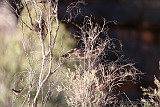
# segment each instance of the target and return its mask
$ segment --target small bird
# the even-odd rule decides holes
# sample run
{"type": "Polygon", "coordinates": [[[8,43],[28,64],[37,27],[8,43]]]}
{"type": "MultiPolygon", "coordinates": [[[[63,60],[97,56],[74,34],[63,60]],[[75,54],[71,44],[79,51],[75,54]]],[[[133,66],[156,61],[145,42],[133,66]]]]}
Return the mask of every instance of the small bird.
{"type": "Polygon", "coordinates": [[[22,93],[23,89],[19,89],[19,90],[12,89],[12,92],[16,95],[18,95],[22,93]]]}
{"type": "Polygon", "coordinates": [[[61,56],[61,57],[66,60],[67,60],[71,57],[70,56],[68,53],[61,56]]]}

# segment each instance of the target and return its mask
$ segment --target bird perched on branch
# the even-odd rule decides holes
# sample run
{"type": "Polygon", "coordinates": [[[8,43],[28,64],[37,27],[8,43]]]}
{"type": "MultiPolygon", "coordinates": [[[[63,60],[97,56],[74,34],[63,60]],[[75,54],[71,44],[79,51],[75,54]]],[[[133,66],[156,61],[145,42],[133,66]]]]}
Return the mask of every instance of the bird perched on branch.
{"type": "Polygon", "coordinates": [[[98,48],[98,52],[94,50],[90,52],[86,52],[83,48],[77,49],[77,48],[69,50],[67,53],[61,56],[63,59],[67,60],[71,58],[85,59],[87,59],[95,56],[99,54],[98,53],[101,49],[102,51],[101,47],[96,47],[98,48]]]}

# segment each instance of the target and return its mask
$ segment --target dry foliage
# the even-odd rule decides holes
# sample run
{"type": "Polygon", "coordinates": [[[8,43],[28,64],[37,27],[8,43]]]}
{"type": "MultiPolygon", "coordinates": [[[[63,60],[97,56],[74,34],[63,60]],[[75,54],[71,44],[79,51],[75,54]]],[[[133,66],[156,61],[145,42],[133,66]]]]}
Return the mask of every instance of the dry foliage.
{"type": "Polygon", "coordinates": [[[106,22],[105,18],[104,20],[103,18],[103,24],[102,26],[97,23],[93,23],[92,21],[92,17],[85,17],[83,25],[81,26],[75,25],[81,30],[74,35],[78,38],[79,38],[82,43],[81,47],[78,49],[73,49],[77,51],[72,55],[68,55],[70,54],[72,50],[67,53],[69,58],[66,60],[75,60],[80,63],[76,67],[76,71],[74,72],[69,72],[66,80],[65,81],[66,83],[62,86],[64,86],[61,91],[65,91],[66,95],[66,99],[68,104],[73,107],[103,107],[109,104],[114,104],[118,101],[118,97],[116,93],[115,92],[117,87],[120,87],[123,83],[127,81],[131,81],[136,82],[134,81],[138,79],[139,74],[141,74],[139,70],[138,70],[132,65],[135,65],[126,60],[124,60],[122,53],[122,45],[120,41],[115,39],[111,39],[107,34],[108,29],[107,24],[110,22],[106,22]]]}
{"type": "MultiPolygon", "coordinates": [[[[19,18],[22,23],[23,36],[25,36],[25,31],[29,30],[36,35],[39,39],[38,44],[39,42],[41,47],[40,52],[41,54],[40,59],[36,60],[34,56],[39,54],[33,54],[32,48],[28,48],[27,45],[23,44],[25,52],[26,57],[28,61],[29,66],[24,73],[24,77],[20,78],[16,77],[21,81],[25,81],[25,86],[22,90],[18,90],[12,89],[18,95],[24,92],[24,100],[21,106],[25,106],[26,105],[36,107],[41,105],[42,107],[46,106],[48,99],[54,88],[57,81],[56,78],[54,80],[50,80],[51,76],[57,72],[61,67],[63,63],[69,60],[75,60],[78,64],[76,68],[75,72],[69,72],[68,76],[66,77],[64,87],[61,89],[58,88],[59,91],[64,90],[66,94],[66,100],[69,106],[76,107],[90,107],[92,106],[97,107],[101,107],[106,105],[115,103],[118,101],[117,94],[115,94],[116,88],[121,86],[125,81],[135,81],[141,73],[133,66],[134,64],[128,62],[128,60],[125,60],[122,51],[122,45],[119,40],[110,38],[107,33],[109,29],[107,25],[108,23],[104,18],[102,26],[97,23],[92,23],[92,17],[84,17],[84,23],[80,26],[75,24],[80,31],[75,34],[75,37],[79,39],[82,44],[79,49],[74,49],[73,48],[74,52],[70,51],[66,54],[61,56],[66,59],[63,60],[59,60],[60,58],[54,63],[53,59],[55,54],[55,46],[60,24],[58,18],[58,0],[53,1],[49,0],[45,3],[40,4],[35,0],[22,0],[22,5],[26,10],[27,18],[23,18],[23,17],[17,14],[19,18]],[[55,31],[53,31],[53,23],[57,24],[55,25],[55,31]],[[46,93],[44,93],[44,89],[48,89],[46,93]]],[[[71,22],[77,15],[81,11],[78,7],[78,3],[83,4],[85,3],[83,2],[72,3],[67,9],[67,12],[69,12],[69,18],[67,21],[71,22]],[[71,12],[73,8],[77,9],[75,16],[71,12]]]]}
{"type": "MultiPolygon", "coordinates": [[[[42,3],[37,0],[21,0],[21,4],[17,4],[17,8],[21,9],[23,6],[24,10],[23,15],[19,15],[17,10],[13,10],[18,15],[20,22],[21,20],[21,25],[23,36],[23,41],[24,53],[26,56],[29,65],[24,72],[20,72],[22,76],[16,75],[16,79],[21,81],[19,82],[24,85],[23,89],[12,89],[13,92],[18,96],[20,96],[20,94],[24,97],[24,101],[21,105],[22,107],[28,105],[28,106],[32,105],[32,107],[36,107],[40,105],[42,106],[46,106],[49,97],[52,91],[52,88],[55,87],[55,81],[51,80],[50,79],[53,74],[59,70],[61,66],[64,62],[58,59],[56,64],[53,60],[55,57],[55,47],[56,41],[58,34],[60,23],[59,25],[58,14],[58,0],[53,1],[49,0],[45,0],[47,1],[42,3]],[[35,50],[32,42],[31,41],[36,38],[37,39],[38,38],[36,46],[40,48],[39,50],[35,50]],[[26,36],[29,36],[24,34],[29,31],[30,33],[30,37],[33,37],[28,39],[26,36]],[[55,27],[55,28],[53,32],[53,27],[55,27]],[[35,37],[32,36],[37,36],[35,37]]],[[[13,107],[15,103],[17,98],[16,98],[12,105],[13,107]]]]}
{"type": "Polygon", "coordinates": [[[142,98],[141,102],[145,105],[147,106],[148,105],[157,107],[156,106],[158,107],[160,104],[160,82],[159,81],[155,76],[154,81],[155,86],[156,84],[157,89],[153,89],[152,87],[146,88],[141,87],[143,92],[145,92],[143,94],[145,98],[142,98]]]}

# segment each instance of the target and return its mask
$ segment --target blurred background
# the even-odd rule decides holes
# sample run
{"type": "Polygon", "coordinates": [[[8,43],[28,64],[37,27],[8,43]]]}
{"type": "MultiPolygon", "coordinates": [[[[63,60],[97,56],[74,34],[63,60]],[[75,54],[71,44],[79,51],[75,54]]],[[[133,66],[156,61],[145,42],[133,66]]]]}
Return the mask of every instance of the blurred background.
{"type": "MultiPolygon", "coordinates": [[[[93,15],[91,16],[95,17],[95,22],[101,23],[101,19],[104,18],[108,21],[117,21],[117,22],[116,26],[114,23],[109,23],[108,25],[110,29],[108,33],[108,35],[112,38],[117,38],[121,41],[123,45],[123,49],[125,57],[128,58],[134,62],[136,67],[141,71],[144,73],[140,81],[141,82],[137,84],[127,83],[122,87],[122,91],[125,91],[131,100],[135,100],[140,98],[141,96],[142,98],[142,93],[140,87],[141,86],[146,87],[150,86],[154,87],[153,82],[154,74],[158,79],[160,76],[159,64],[160,58],[160,16],[159,12],[160,8],[160,0],[84,0],[86,1],[86,5],[85,6],[81,6],[81,14],[82,15],[77,18],[76,23],[81,24],[83,21],[83,17],[93,15]]],[[[65,10],[67,6],[72,1],[72,2],[77,0],[62,0],[61,0],[60,5],[59,11],[60,18],[63,18],[64,13],[65,15],[65,10]]],[[[75,28],[71,25],[69,24],[65,24],[68,29],[72,32],[75,28]]]]}
{"type": "MultiPolygon", "coordinates": [[[[158,79],[160,76],[159,64],[160,58],[160,13],[159,15],[160,7],[160,0],[85,0],[86,4],[85,6],[81,6],[81,14],[76,18],[75,23],[82,24],[84,16],[89,16],[91,15],[95,17],[95,22],[102,23],[101,19],[102,17],[109,21],[117,21],[117,24],[111,23],[108,25],[110,29],[108,35],[112,38],[117,38],[121,40],[123,45],[123,49],[125,57],[133,61],[138,69],[145,74],[141,77],[139,84],[127,83],[120,89],[125,92],[131,100],[141,99],[139,98],[142,97],[142,92],[140,86],[146,87],[151,86],[155,87],[153,83],[154,74],[158,79]]],[[[0,0],[0,83],[5,81],[6,82],[0,85],[0,93],[3,93],[6,98],[7,96],[1,90],[5,87],[9,90],[11,83],[11,78],[15,72],[18,72],[24,69],[24,68],[18,66],[21,64],[23,54],[21,45],[20,41],[22,36],[18,27],[18,19],[13,10],[8,3],[4,2],[6,0],[0,0]],[[6,78],[10,78],[7,81],[6,78]]],[[[59,20],[63,19],[68,5],[73,2],[77,0],[59,0],[59,20]]],[[[76,31],[75,27],[69,23],[63,23],[64,28],[63,33],[69,35],[73,44],[75,44],[72,37],[71,33],[76,31]]],[[[16,4],[20,4],[20,0],[7,0],[16,9],[16,4]]],[[[77,47],[72,45],[68,45],[67,44],[68,48],[73,47],[77,47]]],[[[19,15],[22,12],[18,11],[19,15]]],[[[27,65],[24,63],[24,67],[27,65]]],[[[5,90],[6,94],[8,92],[5,90]]]]}

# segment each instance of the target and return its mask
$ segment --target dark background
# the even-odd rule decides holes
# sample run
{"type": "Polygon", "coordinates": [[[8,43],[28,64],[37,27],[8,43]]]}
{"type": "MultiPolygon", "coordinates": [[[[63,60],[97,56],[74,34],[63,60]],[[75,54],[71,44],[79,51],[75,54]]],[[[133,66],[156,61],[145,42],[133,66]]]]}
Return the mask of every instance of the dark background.
{"type": "MultiPolygon", "coordinates": [[[[136,67],[145,74],[141,77],[141,81],[137,84],[127,83],[121,88],[121,90],[126,92],[128,96],[131,100],[135,100],[140,98],[141,96],[142,98],[142,92],[140,88],[140,86],[146,87],[150,86],[155,87],[153,83],[154,79],[154,74],[158,79],[160,76],[159,64],[160,58],[160,13],[159,15],[160,7],[160,0],[86,0],[86,4],[85,6],[81,6],[81,15],[79,15],[75,21],[75,23],[80,24],[83,22],[83,17],[85,16],[89,16],[91,15],[95,17],[95,22],[101,23],[101,19],[102,17],[106,19],[108,21],[117,21],[117,25],[110,23],[109,26],[110,29],[108,33],[111,38],[117,38],[121,40],[123,45],[123,49],[125,57],[128,58],[134,62],[136,67]]],[[[59,17],[61,19],[62,19],[66,11],[66,7],[72,2],[76,0],[60,0],[59,17]]],[[[70,24],[66,23],[66,27],[72,32],[75,28],[70,24]]]]}

